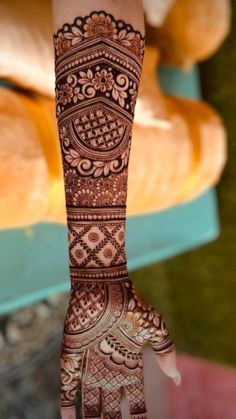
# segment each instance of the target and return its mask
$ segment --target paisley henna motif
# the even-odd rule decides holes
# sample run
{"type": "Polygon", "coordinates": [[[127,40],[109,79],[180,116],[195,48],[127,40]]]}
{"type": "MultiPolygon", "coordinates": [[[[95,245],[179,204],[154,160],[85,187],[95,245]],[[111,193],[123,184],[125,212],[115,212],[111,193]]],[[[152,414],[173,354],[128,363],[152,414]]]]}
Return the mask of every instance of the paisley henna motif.
{"type": "Polygon", "coordinates": [[[75,406],[79,383],[81,384],[84,418],[100,418],[103,411],[103,418],[121,418],[120,405],[121,387],[125,387],[130,406],[131,418],[146,418],[146,412],[143,388],[143,366],[142,355],[144,343],[150,342],[157,354],[165,354],[175,349],[159,312],[144,302],[134,289],[128,276],[125,246],[125,229],[128,168],[135,106],[141,74],[144,51],[144,37],[129,24],[115,18],[104,11],[95,11],[84,17],[76,17],[72,23],[66,23],[54,34],[56,87],[56,109],[64,175],[67,217],[71,287],[71,296],[65,320],[61,356],[61,403],[62,407],[75,406]]]}

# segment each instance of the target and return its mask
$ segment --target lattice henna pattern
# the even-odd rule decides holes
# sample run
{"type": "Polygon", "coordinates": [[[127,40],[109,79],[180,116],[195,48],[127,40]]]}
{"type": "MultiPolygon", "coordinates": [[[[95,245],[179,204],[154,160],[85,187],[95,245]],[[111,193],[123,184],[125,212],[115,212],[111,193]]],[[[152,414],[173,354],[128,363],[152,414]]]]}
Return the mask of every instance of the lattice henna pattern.
{"type": "Polygon", "coordinates": [[[56,87],[56,111],[63,166],[67,217],[71,289],[71,296],[65,321],[61,355],[61,406],[75,406],[79,382],[82,381],[83,410],[85,418],[100,418],[102,410],[105,418],[121,418],[120,408],[121,386],[125,386],[130,404],[131,417],[136,418],[146,418],[146,413],[143,389],[142,345],[149,340],[157,353],[164,354],[175,349],[159,312],[148,305],[136,293],[128,276],[125,246],[125,231],[128,167],[131,146],[132,128],[144,53],[144,36],[123,20],[118,20],[103,10],[91,12],[88,16],[75,18],[73,23],[66,23],[54,35],[56,87]]]}

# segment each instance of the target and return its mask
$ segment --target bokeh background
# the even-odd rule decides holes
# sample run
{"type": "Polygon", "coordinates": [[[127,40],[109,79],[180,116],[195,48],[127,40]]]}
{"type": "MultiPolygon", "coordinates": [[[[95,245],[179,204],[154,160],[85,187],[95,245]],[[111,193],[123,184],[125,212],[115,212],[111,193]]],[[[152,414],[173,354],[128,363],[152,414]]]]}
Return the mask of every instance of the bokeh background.
{"type": "MultiPolygon", "coordinates": [[[[130,276],[137,288],[149,302],[159,308],[165,318],[169,330],[175,341],[178,354],[178,361],[183,380],[181,387],[177,388],[162,376],[160,370],[155,393],[152,385],[149,394],[158,399],[158,406],[150,407],[149,415],[151,419],[222,419],[235,419],[236,405],[234,399],[236,388],[236,360],[235,351],[236,329],[235,325],[236,311],[235,299],[236,293],[236,259],[235,255],[236,239],[235,213],[236,207],[235,183],[236,173],[236,144],[235,140],[236,124],[236,86],[235,82],[236,66],[236,32],[235,19],[236,1],[231,2],[233,12],[230,33],[214,55],[198,64],[198,70],[202,97],[219,112],[223,119],[227,133],[228,160],[216,189],[219,224],[219,236],[209,243],[205,243],[191,250],[186,247],[178,256],[169,257],[164,260],[157,256],[156,260],[145,266],[130,270],[130,276]]],[[[24,419],[59,418],[58,398],[59,390],[59,357],[60,343],[69,294],[65,286],[59,287],[57,292],[52,292],[46,297],[36,297],[34,302],[25,300],[21,307],[13,306],[7,312],[3,310],[0,319],[0,417],[4,419],[24,419]]],[[[12,286],[21,274],[18,263],[10,271],[6,271],[4,242],[11,246],[14,230],[7,231],[3,228],[0,232],[1,246],[1,262],[5,278],[1,278],[3,295],[8,281],[12,286]],[[14,272],[14,277],[6,277],[6,272],[14,272]]],[[[35,280],[38,284],[45,279],[40,277],[41,260],[39,255],[35,280]]],[[[35,232],[34,226],[24,229],[25,236],[29,237],[35,232]]],[[[64,228],[61,239],[65,241],[60,251],[66,248],[66,233],[64,228]]],[[[12,244],[13,254],[10,261],[17,260],[16,250],[12,244]]],[[[19,229],[16,234],[21,234],[23,230],[19,229]]],[[[52,263],[57,263],[57,255],[52,263]]],[[[201,218],[199,214],[195,213],[196,218],[201,218]]]]}

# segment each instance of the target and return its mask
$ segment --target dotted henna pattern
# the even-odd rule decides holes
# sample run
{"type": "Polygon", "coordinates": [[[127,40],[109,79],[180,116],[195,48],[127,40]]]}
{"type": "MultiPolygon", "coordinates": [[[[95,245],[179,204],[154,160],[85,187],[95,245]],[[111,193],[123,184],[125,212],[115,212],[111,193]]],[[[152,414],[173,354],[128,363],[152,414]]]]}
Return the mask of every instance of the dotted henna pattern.
{"type": "Polygon", "coordinates": [[[84,418],[100,418],[103,411],[103,418],[121,418],[120,405],[121,387],[125,386],[132,418],[146,418],[143,384],[142,350],[145,342],[150,342],[157,353],[164,354],[174,350],[173,344],[159,312],[144,302],[134,289],[128,276],[125,246],[125,231],[128,167],[135,107],[141,75],[145,41],[144,36],[129,24],[102,10],[92,12],[88,15],[76,17],[72,23],[65,23],[53,36],[55,50],[56,98],[56,112],[63,167],[67,216],[71,289],[71,296],[65,321],[61,355],[61,406],[75,406],[79,383],[82,382],[82,402],[84,418]]]}

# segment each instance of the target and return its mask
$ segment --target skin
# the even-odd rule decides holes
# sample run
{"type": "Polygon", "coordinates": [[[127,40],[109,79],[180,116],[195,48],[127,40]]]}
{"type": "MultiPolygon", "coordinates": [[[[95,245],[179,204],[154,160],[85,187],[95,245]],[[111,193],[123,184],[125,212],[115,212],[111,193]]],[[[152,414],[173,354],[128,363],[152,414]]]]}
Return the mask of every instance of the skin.
{"type": "Polygon", "coordinates": [[[76,16],[83,16],[87,15],[96,9],[97,10],[104,10],[107,12],[112,14],[116,19],[120,19],[125,20],[144,35],[145,31],[144,14],[142,0],[125,0],[125,4],[123,0],[96,0],[96,4],[94,7],[94,2],[90,0],[68,0],[70,1],[62,0],[53,0],[52,4],[53,16],[53,23],[54,31],[56,31],[66,22],[72,21],[76,16]]]}
{"type": "Polygon", "coordinates": [[[136,0],[118,1],[97,1],[95,10],[93,1],[53,1],[56,92],[56,112],[64,175],[70,266],[71,294],[64,326],[64,332],[61,351],[61,419],[76,419],[76,401],[80,387],[82,394],[82,417],[111,419],[121,419],[120,401],[123,388],[129,401],[131,417],[147,418],[143,385],[143,348],[146,343],[150,344],[155,352],[161,369],[178,385],[180,381],[180,375],[177,369],[175,348],[159,311],[144,301],[134,288],[128,274],[125,244],[125,230],[128,170],[134,114],[143,61],[145,35],[142,2],[136,0]]]}

